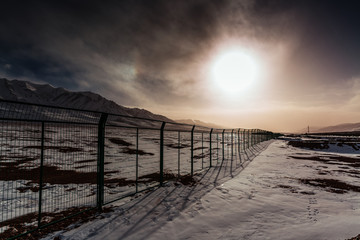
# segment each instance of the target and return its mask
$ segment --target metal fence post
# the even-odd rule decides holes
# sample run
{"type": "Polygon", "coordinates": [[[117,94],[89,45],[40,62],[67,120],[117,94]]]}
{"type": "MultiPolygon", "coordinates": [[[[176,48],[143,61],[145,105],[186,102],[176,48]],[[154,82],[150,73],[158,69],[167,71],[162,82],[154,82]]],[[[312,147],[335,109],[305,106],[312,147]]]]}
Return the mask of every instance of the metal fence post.
{"type": "Polygon", "coordinates": [[[38,215],[38,229],[41,225],[42,211],[42,199],[43,181],[43,174],[44,156],[44,140],[45,124],[42,120],[41,125],[41,155],[40,164],[39,189],[39,196],[38,215]]]}
{"type": "Polygon", "coordinates": [[[250,133],[251,133],[251,146],[255,145],[254,144],[254,130],[252,129],[250,133]]]}
{"type": "Polygon", "coordinates": [[[108,116],[108,114],[106,113],[102,113],[99,121],[98,128],[98,151],[97,172],[97,207],[100,211],[102,208],[102,206],[104,202],[104,160],[105,132],[105,127],[108,116]]]}
{"type": "Polygon", "coordinates": [[[180,178],[180,131],[178,131],[178,178],[180,178]]]}
{"type": "Polygon", "coordinates": [[[231,159],[233,159],[233,155],[234,149],[233,148],[234,140],[234,136],[233,135],[234,129],[232,129],[231,134],[231,159]]]}
{"type": "Polygon", "coordinates": [[[138,159],[139,141],[138,136],[139,138],[139,128],[136,128],[136,194],[138,191],[138,167],[139,169],[138,159]]]}
{"type": "Polygon", "coordinates": [[[216,133],[217,141],[216,140],[217,148],[216,146],[217,152],[217,164],[219,161],[219,135],[220,134],[216,133]]]}
{"type": "Polygon", "coordinates": [[[230,171],[232,175],[233,161],[233,135],[234,129],[232,129],[231,134],[231,162],[230,171]]]}
{"type": "Polygon", "coordinates": [[[262,130],[259,130],[259,139],[258,140],[260,144],[262,141],[262,130]]]}
{"type": "Polygon", "coordinates": [[[251,131],[252,141],[251,143],[253,144],[251,144],[252,146],[255,145],[256,131],[257,130],[253,129],[251,131]]]}
{"type": "Polygon", "coordinates": [[[241,145],[240,140],[240,129],[238,129],[238,151],[240,166],[241,164],[241,146],[240,143],[241,145]]]}
{"type": "Polygon", "coordinates": [[[249,138],[249,149],[252,145],[252,130],[250,129],[248,130],[249,138]]]}
{"type": "Polygon", "coordinates": [[[193,142],[194,144],[194,133],[195,125],[193,125],[191,132],[191,176],[193,176],[193,172],[194,168],[193,170],[194,161],[193,156],[194,146],[193,142]]]}
{"type": "Polygon", "coordinates": [[[160,186],[162,186],[164,181],[164,130],[166,122],[163,122],[161,126],[160,133],[160,177],[159,182],[160,180],[160,186]]]}
{"type": "Polygon", "coordinates": [[[211,128],[210,133],[210,167],[212,167],[212,136],[213,128],[211,128]]]}
{"type": "Polygon", "coordinates": [[[244,152],[245,152],[247,145],[247,139],[246,141],[247,135],[246,130],[245,128],[242,134],[243,136],[243,144],[244,152]]]}
{"type": "Polygon", "coordinates": [[[244,129],[241,134],[242,134],[243,144],[243,148],[245,154],[245,152],[246,146],[245,148],[246,141],[245,130],[246,129],[244,129]]]}
{"type": "Polygon", "coordinates": [[[259,130],[258,133],[259,134],[258,138],[258,142],[261,143],[262,141],[262,130],[259,130]]]}
{"type": "Polygon", "coordinates": [[[261,137],[262,139],[262,130],[259,130],[259,134],[258,141],[260,144],[262,142],[261,137]]]}
{"type": "Polygon", "coordinates": [[[259,143],[258,142],[258,135],[259,133],[257,128],[256,131],[255,144],[259,143]]]}
{"type": "Polygon", "coordinates": [[[254,128],[252,131],[252,146],[255,145],[256,134],[256,130],[254,128]]]}
{"type": "Polygon", "coordinates": [[[249,150],[250,146],[250,130],[247,130],[247,147],[249,150]]]}
{"type": "Polygon", "coordinates": [[[257,143],[257,129],[255,129],[254,132],[254,145],[258,144],[257,143]]]}
{"type": "Polygon", "coordinates": [[[266,134],[265,136],[266,132],[263,132],[263,141],[266,141],[266,134]]]}
{"type": "Polygon", "coordinates": [[[254,129],[253,132],[253,145],[257,144],[256,143],[256,129],[254,129]]]}
{"type": "Polygon", "coordinates": [[[258,129],[256,129],[255,132],[255,146],[258,142],[257,143],[258,140],[258,129]]]}
{"type": "Polygon", "coordinates": [[[224,161],[225,157],[225,149],[224,151],[225,143],[224,145],[225,141],[224,136],[225,128],[222,133],[222,150],[223,160],[221,161],[224,161]]]}
{"type": "Polygon", "coordinates": [[[203,136],[203,132],[201,133],[202,147],[202,156],[201,154],[202,158],[202,168],[203,170],[204,160],[204,148],[203,141],[204,143],[203,139],[204,141],[203,136]]]}
{"type": "Polygon", "coordinates": [[[243,144],[243,149],[245,153],[246,145],[246,132],[245,128],[242,132],[243,144]]]}

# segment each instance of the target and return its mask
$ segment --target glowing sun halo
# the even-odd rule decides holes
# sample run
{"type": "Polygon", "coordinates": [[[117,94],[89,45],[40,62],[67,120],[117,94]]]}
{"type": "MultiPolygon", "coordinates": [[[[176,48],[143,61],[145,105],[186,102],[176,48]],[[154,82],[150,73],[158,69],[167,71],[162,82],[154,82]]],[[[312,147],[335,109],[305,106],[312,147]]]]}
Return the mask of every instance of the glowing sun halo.
{"type": "Polygon", "coordinates": [[[224,52],[217,57],[213,63],[211,67],[211,76],[216,85],[225,91],[230,93],[234,92],[238,92],[242,90],[247,88],[255,79],[257,75],[258,71],[256,62],[254,58],[250,55],[240,50],[232,50],[224,52]]]}

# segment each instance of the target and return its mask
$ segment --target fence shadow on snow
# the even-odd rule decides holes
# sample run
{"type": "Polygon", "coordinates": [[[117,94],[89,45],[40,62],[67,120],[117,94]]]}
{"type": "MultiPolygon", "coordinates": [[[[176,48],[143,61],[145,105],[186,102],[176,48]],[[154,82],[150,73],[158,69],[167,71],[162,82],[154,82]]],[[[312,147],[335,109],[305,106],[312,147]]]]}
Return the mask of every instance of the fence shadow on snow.
{"type": "Polygon", "coordinates": [[[108,234],[113,236],[112,230],[117,234],[118,239],[147,239],[159,229],[157,227],[151,228],[145,226],[152,226],[156,221],[156,226],[164,226],[167,221],[171,220],[180,215],[181,212],[193,204],[195,210],[194,214],[197,214],[196,209],[201,207],[201,201],[199,201],[204,195],[215,188],[221,190],[221,184],[238,174],[259,154],[268,147],[271,141],[266,141],[253,146],[241,153],[242,161],[240,165],[236,168],[231,168],[231,159],[225,159],[224,162],[215,165],[211,168],[207,168],[205,171],[196,174],[197,183],[186,187],[179,185],[176,187],[168,187],[159,188],[139,198],[135,199],[121,206],[121,211],[114,212],[116,217],[100,226],[91,226],[91,231],[96,232],[101,229],[105,228],[109,230],[108,234]],[[117,230],[120,226],[122,230],[119,236],[117,230]],[[116,222],[117,228],[113,228],[113,222],[116,222]],[[131,225],[126,223],[131,221],[131,225]]]}

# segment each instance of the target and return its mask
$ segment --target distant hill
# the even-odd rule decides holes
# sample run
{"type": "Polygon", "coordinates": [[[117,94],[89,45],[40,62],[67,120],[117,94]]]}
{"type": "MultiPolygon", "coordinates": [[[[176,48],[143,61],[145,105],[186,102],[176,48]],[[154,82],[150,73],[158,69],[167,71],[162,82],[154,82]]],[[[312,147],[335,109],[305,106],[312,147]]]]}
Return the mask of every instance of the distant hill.
{"type": "Polygon", "coordinates": [[[174,122],[174,121],[164,116],[152,113],[144,109],[134,108],[129,108],[122,106],[95,93],[87,91],[88,92],[75,92],[67,90],[63,88],[56,88],[48,84],[36,84],[28,81],[12,80],[8,80],[3,77],[0,81],[0,99],[18,101],[30,103],[49,105],[88,110],[98,111],[136,117],[146,118],[163,121],[174,122]]]}
{"type": "Polygon", "coordinates": [[[358,123],[346,123],[333,126],[330,126],[317,129],[316,132],[322,133],[323,132],[351,132],[360,131],[360,122],[358,123]]]}
{"type": "MultiPolygon", "coordinates": [[[[318,132],[318,130],[322,127],[314,126],[310,126],[310,133],[317,132],[318,132]]],[[[303,128],[295,132],[296,133],[302,133],[300,134],[306,133],[308,132],[308,128],[306,127],[307,128],[303,128]]]]}
{"type": "Polygon", "coordinates": [[[182,123],[186,124],[193,125],[201,126],[211,128],[223,129],[225,127],[211,123],[204,122],[199,120],[185,119],[181,119],[183,120],[175,120],[175,122],[182,123]]]}
{"type": "MultiPolygon", "coordinates": [[[[344,124],[333,125],[335,126],[320,127],[310,126],[310,133],[338,133],[355,132],[359,132],[360,130],[360,123],[342,123],[344,124]]],[[[299,133],[307,133],[308,131],[307,127],[300,130],[296,132],[299,133]]]]}

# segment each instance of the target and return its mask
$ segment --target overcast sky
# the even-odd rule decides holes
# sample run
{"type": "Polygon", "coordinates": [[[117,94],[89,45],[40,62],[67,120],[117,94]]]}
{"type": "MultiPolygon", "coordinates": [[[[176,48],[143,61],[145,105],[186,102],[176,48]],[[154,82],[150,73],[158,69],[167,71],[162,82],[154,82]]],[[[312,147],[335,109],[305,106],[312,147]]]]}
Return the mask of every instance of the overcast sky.
{"type": "Polygon", "coordinates": [[[259,128],[277,131],[294,131],[310,126],[324,126],[347,122],[360,122],[360,2],[355,0],[338,1],[322,0],[281,1],[223,0],[171,0],[155,1],[151,0],[107,1],[5,1],[1,1],[0,30],[0,77],[46,83],[76,91],[93,91],[124,106],[139,107],[176,119],[191,118],[211,122],[230,127],[259,128]],[[255,83],[236,94],[230,94],[215,87],[209,74],[212,62],[221,52],[234,47],[241,48],[257,61],[259,73],[255,83]]]}

